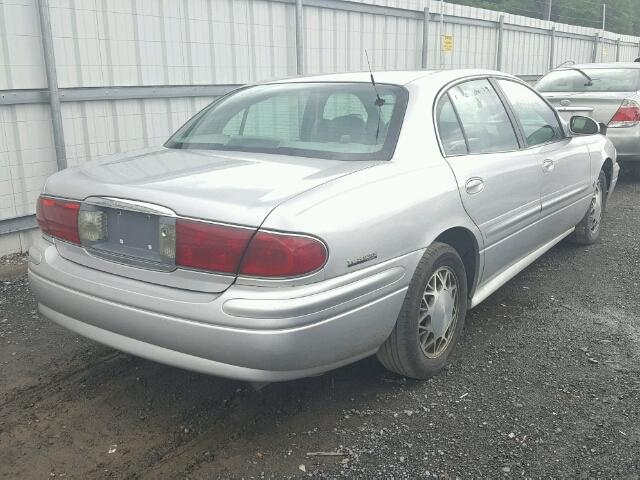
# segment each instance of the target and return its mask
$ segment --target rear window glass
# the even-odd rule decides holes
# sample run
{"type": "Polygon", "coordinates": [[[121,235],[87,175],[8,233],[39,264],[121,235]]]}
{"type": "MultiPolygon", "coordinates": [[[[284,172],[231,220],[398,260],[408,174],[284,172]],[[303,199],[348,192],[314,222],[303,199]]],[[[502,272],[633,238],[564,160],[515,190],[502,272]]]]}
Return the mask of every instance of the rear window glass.
{"type": "Polygon", "coordinates": [[[408,95],[405,89],[396,85],[377,84],[377,93],[371,83],[291,83],[263,85],[242,89],[210,105],[188,122],[165,143],[168,148],[203,149],[265,153],[345,160],[387,160],[391,158],[399,135],[408,95]]]}
{"type": "Polygon", "coordinates": [[[591,84],[585,75],[576,70],[570,69],[559,70],[551,72],[544,77],[537,83],[536,88],[541,92],[627,92],[640,90],[640,69],[592,69],[586,68],[581,70],[592,79],[591,84]]]}

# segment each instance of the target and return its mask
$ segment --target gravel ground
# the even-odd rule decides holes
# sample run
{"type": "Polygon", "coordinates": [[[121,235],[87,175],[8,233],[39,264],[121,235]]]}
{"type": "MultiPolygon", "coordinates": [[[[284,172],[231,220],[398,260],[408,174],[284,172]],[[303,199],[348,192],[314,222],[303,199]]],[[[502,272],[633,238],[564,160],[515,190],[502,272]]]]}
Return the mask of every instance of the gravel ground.
{"type": "Polygon", "coordinates": [[[24,258],[17,256],[0,263],[0,478],[336,478],[509,478],[513,477],[640,478],[640,184],[622,181],[610,204],[602,241],[589,247],[560,244],[468,315],[465,335],[446,371],[427,382],[408,381],[386,372],[371,358],[317,378],[271,385],[257,392],[246,384],[194,374],[125,355],[83,339],[39,317],[26,281],[24,258]],[[318,451],[333,455],[309,455],[318,451]]]}

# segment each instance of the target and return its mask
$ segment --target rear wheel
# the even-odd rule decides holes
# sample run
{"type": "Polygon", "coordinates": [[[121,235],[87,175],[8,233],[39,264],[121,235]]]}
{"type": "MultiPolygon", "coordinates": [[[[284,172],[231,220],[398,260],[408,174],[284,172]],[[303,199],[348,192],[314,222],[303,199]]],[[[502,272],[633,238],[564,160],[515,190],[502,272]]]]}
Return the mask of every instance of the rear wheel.
{"type": "Polygon", "coordinates": [[[607,182],[605,173],[601,170],[589,208],[585,216],[576,227],[574,235],[576,243],[587,245],[595,243],[600,238],[601,226],[606,204],[607,182]]]}
{"type": "Polygon", "coordinates": [[[388,369],[401,375],[419,379],[425,379],[435,374],[443,368],[462,331],[467,309],[467,285],[464,265],[456,250],[446,244],[436,242],[427,249],[417,267],[410,285],[401,311],[393,331],[377,353],[379,361],[388,369]]]}

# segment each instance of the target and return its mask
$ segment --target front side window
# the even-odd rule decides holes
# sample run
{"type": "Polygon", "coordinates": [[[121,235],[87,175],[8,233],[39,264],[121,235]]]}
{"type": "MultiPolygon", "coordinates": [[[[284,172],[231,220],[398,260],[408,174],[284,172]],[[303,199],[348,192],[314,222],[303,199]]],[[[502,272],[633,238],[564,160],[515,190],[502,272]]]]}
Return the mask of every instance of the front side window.
{"type": "Polygon", "coordinates": [[[535,146],[559,140],[564,138],[563,130],[552,108],[534,92],[528,87],[512,81],[504,80],[498,80],[500,87],[511,104],[515,114],[524,131],[528,146],[535,146]]]}
{"type": "Polygon", "coordinates": [[[630,92],[640,90],[640,69],[618,68],[614,69],[600,68],[587,68],[579,70],[571,69],[564,69],[551,72],[542,78],[536,85],[536,89],[541,92],[630,92]]]}
{"type": "Polygon", "coordinates": [[[486,153],[506,152],[518,150],[519,146],[516,135],[505,108],[493,87],[487,79],[469,81],[452,87],[448,93],[451,100],[457,112],[468,143],[469,153],[475,154],[486,153]]]}
{"type": "Polygon", "coordinates": [[[263,85],[243,89],[215,102],[194,117],[173,135],[165,144],[168,148],[205,149],[231,151],[241,151],[344,160],[387,160],[391,158],[398,138],[407,102],[407,92],[400,86],[379,84],[376,89],[382,100],[377,100],[376,92],[370,83],[291,83],[263,85]]]}

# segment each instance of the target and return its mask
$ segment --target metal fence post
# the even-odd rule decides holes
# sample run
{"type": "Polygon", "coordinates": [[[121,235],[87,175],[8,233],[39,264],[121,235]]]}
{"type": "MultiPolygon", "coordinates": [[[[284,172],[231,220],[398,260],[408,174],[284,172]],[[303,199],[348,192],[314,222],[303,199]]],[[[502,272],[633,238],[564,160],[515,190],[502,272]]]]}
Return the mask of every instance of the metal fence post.
{"type": "Polygon", "coordinates": [[[295,31],[296,35],[296,70],[298,75],[304,75],[304,38],[303,11],[303,4],[302,0],[296,0],[296,25],[295,23],[296,29],[295,31]]]}
{"type": "Polygon", "coordinates": [[[67,166],[66,151],[61,111],[60,97],[58,87],[56,67],[51,25],[49,11],[49,0],[38,0],[37,4],[41,30],[41,36],[48,88],[48,94],[51,113],[52,130],[58,170],[64,170],[67,166]]]}
{"type": "Polygon", "coordinates": [[[621,40],[622,39],[618,38],[616,44],[616,62],[620,62],[621,48],[621,40]]]}
{"type": "Polygon", "coordinates": [[[555,66],[555,49],[556,33],[556,29],[555,24],[550,31],[550,39],[549,62],[549,71],[553,70],[555,66]]]}
{"type": "Polygon", "coordinates": [[[592,63],[596,63],[597,61],[597,57],[599,45],[600,37],[599,33],[596,33],[594,38],[594,42],[592,56],[592,60],[591,58],[592,63]]]}
{"type": "Polygon", "coordinates": [[[422,69],[426,69],[428,64],[428,48],[429,26],[430,17],[429,4],[424,9],[423,31],[422,52],[422,61],[421,63],[422,69]]]}
{"type": "Polygon", "coordinates": [[[501,71],[502,67],[503,59],[504,30],[504,14],[501,14],[499,19],[498,28],[498,41],[497,50],[496,69],[501,71]]]}

